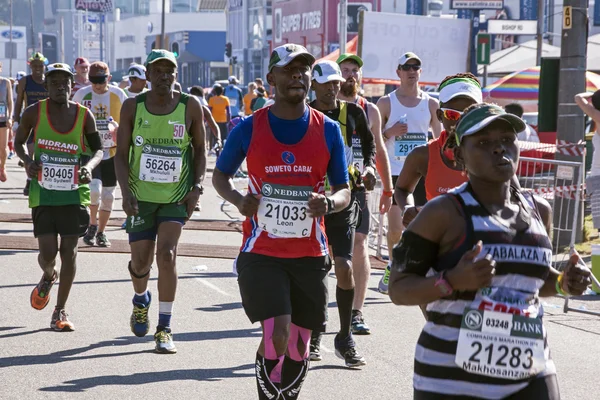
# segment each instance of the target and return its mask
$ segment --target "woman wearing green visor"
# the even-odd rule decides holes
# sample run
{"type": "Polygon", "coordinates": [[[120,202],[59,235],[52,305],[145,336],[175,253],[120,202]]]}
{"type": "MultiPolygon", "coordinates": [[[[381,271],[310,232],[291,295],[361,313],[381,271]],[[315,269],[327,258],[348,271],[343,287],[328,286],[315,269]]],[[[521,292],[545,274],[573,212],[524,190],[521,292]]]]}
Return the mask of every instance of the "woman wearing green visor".
{"type": "Polygon", "coordinates": [[[457,161],[464,167],[469,179],[467,183],[427,203],[405,232],[400,243],[395,247],[389,289],[390,298],[397,305],[427,304],[427,321],[418,340],[414,365],[414,398],[419,400],[440,399],[560,399],[554,363],[550,357],[543,320],[544,311],[539,298],[560,293],[581,294],[590,283],[590,271],[578,264],[579,255],[572,256],[563,274],[551,268],[552,246],[548,234],[551,228],[552,214],[550,206],[545,200],[511,186],[519,161],[517,133],[525,129],[524,121],[497,106],[483,103],[474,105],[465,110],[449,140],[457,161]]]}

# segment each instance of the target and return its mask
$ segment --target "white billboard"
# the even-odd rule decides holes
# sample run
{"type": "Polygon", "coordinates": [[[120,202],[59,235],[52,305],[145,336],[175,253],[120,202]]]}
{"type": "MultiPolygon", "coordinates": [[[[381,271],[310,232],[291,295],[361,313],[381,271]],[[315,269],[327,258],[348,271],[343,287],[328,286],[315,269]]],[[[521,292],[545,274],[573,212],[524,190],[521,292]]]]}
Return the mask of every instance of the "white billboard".
{"type": "Polygon", "coordinates": [[[467,71],[467,62],[470,27],[470,21],[465,19],[449,19],[387,13],[365,12],[362,35],[361,57],[365,62],[363,69],[364,78],[385,79],[398,80],[397,71],[399,57],[409,51],[417,54],[422,61],[422,69],[421,82],[440,83],[446,76],[467,71]]]}

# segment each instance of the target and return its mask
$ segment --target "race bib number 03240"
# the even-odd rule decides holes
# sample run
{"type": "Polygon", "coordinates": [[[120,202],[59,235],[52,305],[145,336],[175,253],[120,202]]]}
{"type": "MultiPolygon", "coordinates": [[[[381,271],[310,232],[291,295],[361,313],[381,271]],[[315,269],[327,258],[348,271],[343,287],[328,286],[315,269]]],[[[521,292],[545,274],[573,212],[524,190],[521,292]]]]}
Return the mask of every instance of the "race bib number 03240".
{"type": "Polygon", "coordinates": [[[471,309],[467,309],[463,315],[459,337],[455,361],[458,366],[470,373],[492,377],[513,380],[527,379],[540,373],[545,369],[545,364],[543,330],[541,319],[525,317],[511,314],[471,309]]]}
{"type": "Polygon", "coordinates": [[[282,238],[297,238],[310,237],[314,219],[307,215],[307,206],[309,195],[313,191],[311,187],[288,186],[264,183],[261,191],[262,197],[260,201],[258,212],[258,221],[260,228],[266,231],[271,235],[282,238]]]}

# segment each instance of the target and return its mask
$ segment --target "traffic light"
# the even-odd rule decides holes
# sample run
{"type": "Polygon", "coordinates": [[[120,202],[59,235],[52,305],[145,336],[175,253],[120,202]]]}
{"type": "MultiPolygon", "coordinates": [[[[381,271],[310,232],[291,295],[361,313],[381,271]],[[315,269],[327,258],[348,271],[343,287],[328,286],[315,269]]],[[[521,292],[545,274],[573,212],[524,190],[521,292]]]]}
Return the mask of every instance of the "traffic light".
{"type": "Polygon", "coordinates": [[[225,48],[225,54],[229,59],[232,55],[232,44],[229,42],[227,42],[225,48]]]}
{"type": "Polygon", "coordinates": [[[174,53],[175,57],[179,57],[180,54],[179,49],[179,44],[178,42],[174,42],[173,44],[172,42],[171,49],[172,53],[174,53]]]}
{"type": "Polygon", "coordinates": [[[40,33],[40,37],[41,51],[44,56],[48,59],[49,63],[54,63],[58,62],[58,43],[56,34],[46,33],[40,33]]]}

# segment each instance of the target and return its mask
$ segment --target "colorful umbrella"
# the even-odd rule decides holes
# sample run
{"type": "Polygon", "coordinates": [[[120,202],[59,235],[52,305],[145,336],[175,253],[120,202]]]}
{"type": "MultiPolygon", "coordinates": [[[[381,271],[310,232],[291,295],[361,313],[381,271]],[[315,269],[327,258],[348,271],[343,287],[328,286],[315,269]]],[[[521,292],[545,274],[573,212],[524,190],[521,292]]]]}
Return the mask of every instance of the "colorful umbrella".
{"type": "MultiPolygon", "coordinates": [[[[540,67],[532,67],[527,69],[515,72],[504,77],[483,89],[484,99],[491,101],[497,99],[519,101],[536,101],[537,103],[538,98],[540,67]]],[[[600,75],[587,71],[586,74],[586,90],[592,92],[600,89],[600,75]]]]}

